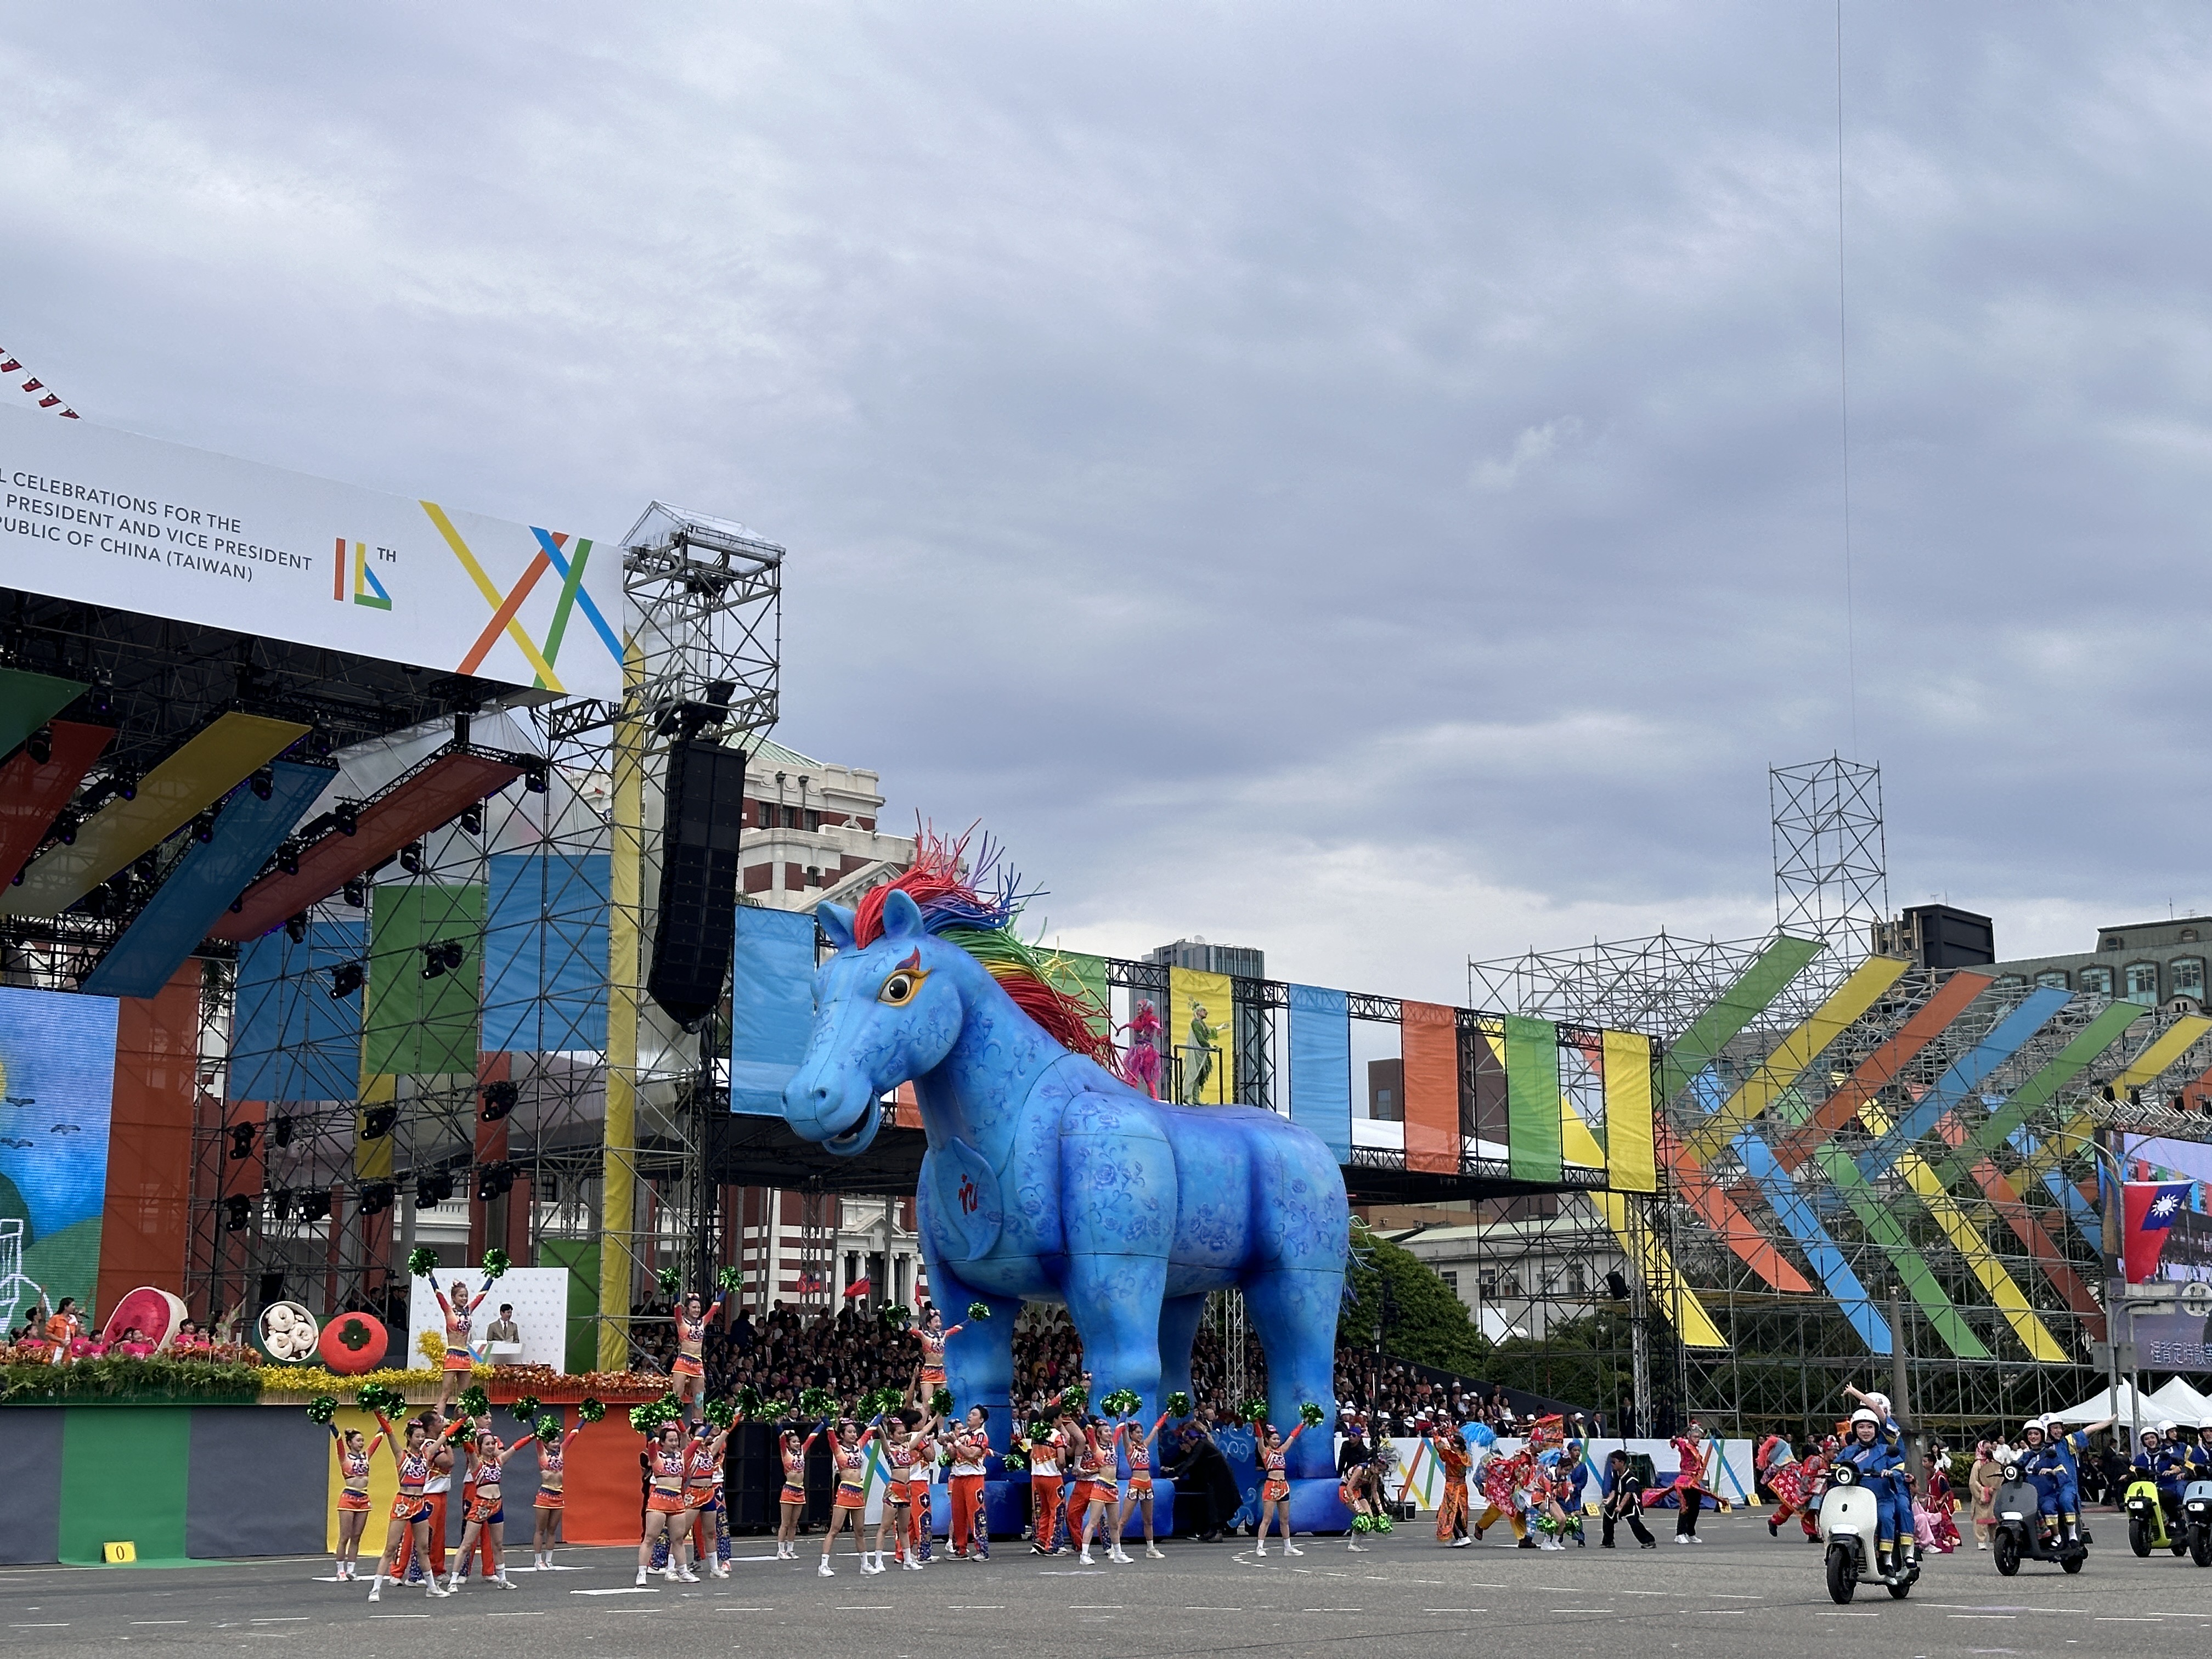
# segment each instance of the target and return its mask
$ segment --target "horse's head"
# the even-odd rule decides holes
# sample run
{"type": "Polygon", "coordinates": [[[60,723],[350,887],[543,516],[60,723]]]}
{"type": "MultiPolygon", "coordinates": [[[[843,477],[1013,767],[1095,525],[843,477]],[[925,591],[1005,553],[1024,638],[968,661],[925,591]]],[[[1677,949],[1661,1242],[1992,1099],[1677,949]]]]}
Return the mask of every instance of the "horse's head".
{"type": "Polygon", "coordinates": [[[807,1054],[784,1091],[785,1116],[794,1132],[841,1156],[854,1156],[870,1145],[878,1124],[878,1100],[884,1093],[935,1067],[951,1049],[965,1018],[955,964],[970,960],[959,948],[928,935],[917,905],[905,892],[894,890],[884,902],[882,935],[863,949],[854,945],[854,912],[826,902],[817,908],[817,921],[836,949],[816,975],[814,1018],[807,1054]]]}

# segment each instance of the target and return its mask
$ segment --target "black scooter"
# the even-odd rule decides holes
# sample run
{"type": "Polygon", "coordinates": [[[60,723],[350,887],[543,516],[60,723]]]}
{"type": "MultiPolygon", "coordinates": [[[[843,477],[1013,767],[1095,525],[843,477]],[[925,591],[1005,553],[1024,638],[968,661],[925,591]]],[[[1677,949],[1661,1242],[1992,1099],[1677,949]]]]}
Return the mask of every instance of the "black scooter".
{"type": "Polygon", "coordinates": [[[2087,1539],[2066,1540],[2061,1536],[2059,1521],[2039,1514],[2039,1494],[2016,1460],[2005,1464],[1994,1505],[1996,1520],[1992,1546],[1996,1570],[2003,1577],[2015,1576],[2024,1559],[2057,1564],[2068,1575],[2080,1572],[2087,1559],[2087,1539]]]}

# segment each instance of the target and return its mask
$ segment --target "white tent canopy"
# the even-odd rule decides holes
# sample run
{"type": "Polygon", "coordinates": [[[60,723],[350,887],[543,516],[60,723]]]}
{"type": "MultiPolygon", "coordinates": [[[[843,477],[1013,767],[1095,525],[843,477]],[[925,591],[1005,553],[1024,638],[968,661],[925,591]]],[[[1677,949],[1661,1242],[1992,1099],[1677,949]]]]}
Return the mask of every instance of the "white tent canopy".
{"type": "Polygon", "coordinates": [[[2155,1420],[2147,1416],[2147,1422],[2162,1420],[2197,1428],[2212,1421],[2212,1400],[2209,1400],[2178,1376],[2146,1397],[2146,1407],[2155,1407],[2159,1414],[2155,1420]]]}
{"type": "MultiPolygon", "coordinates": [[[[2069,1425],[2081,1425],[2113,1419],[2123,1430],[2130,1427],[2138,1408],[2137,1392],[2132,1384],[2123,1382],[2115,1389],[2108,1388],[2072,1408],[2049,1413],[2062,1423],[2069,1425]]],[[[2149,1394],[2141,1395],[2139,1413],[2145,1424],[2154,1425],[2160,1418],[2160,1409],[2149,1394]]]]}

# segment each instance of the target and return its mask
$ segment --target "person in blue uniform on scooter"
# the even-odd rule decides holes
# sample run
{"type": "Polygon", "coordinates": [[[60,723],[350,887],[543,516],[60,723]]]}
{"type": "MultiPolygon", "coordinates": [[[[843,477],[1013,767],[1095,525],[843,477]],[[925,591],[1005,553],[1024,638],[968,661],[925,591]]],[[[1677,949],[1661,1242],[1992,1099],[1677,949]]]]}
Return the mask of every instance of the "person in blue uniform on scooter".
{"type": "Polygon", "coordinates": [[[2198,1478],[2193,1460],[2178,1440],[2174,1424],[2166,1423],[2142,1431],[2139,1449],[2131,1464],[2136,1474],[2154,1480],[2169,1530],[2177,1525],[2180,1517],[2184,1487],[2189,1480],[2198,1478]]]}
{"type": "Polygon", "coordinates": [[[2054,1419],[2046,1419],[2029,1425],[2028,1435],[2041,1434],[2040,1443],[2029,1439],[2029,1455],[2023,1466],[2033,1477],[2040,1498],[2048,1485],[2056,1506],[2041,1505],[2042,1514],[2057,1514],[2063,1541],[2079,1541],[2079,1458],[2087,1453],[2089,1434],[2112,1427],[2116,1419],[2110,1418],[2066,1433],[2054,1419]]]}
{"type": "Polygon", "coordinates": [[[1851,1414],[1849,1434],[1835,1461],[1853,1465],[1862,1484],[1876,1502],[1878,1571],[1886,1577],[1896,1571],[1899,1562],[1896,1552],[1899,1540],[1913,1536],[1909,1498],[1901,1505],[1903,1451],[1893,1431],[1894,1421],[1887,1422],[1871,1407],[1863,1405],[1851,1414]]]}

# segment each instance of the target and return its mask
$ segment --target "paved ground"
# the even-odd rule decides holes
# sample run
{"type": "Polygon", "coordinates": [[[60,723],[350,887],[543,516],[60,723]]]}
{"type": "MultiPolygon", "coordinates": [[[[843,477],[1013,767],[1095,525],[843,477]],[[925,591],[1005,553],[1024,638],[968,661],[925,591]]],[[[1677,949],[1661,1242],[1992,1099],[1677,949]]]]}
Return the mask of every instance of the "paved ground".
{"type": "MultiPolygon", "coordinates": [[[[1249,1540],[1169,1543],[1170,1559],[1083,1571],[1070,1557],[1045,1561],[1008,1542],[988,1564],[937,1563],[923,1572],[864,1577],[847,1554],[832,1580],[816,1576],[817,1540],[799,1566],[741,1559],[731,1581],[631,1591],[635,1559],[612,1550],[563,1551],[564,1571],[519,1575],[514,1593],[472,1585],[448,1601],[392,1590],[371,1607],[364,1587],[320,1581],[321,1559],[177,1569],[0,1569],[0,1649],[37,1654],[127,1644],[137,1653],[254,1650],[273,1637],[329,1652],[522,1651],[554,1659],[738,1653],[769,1659],[969,1659],[992,1654],[1134,1659],[1171,1655],[1304,1655],[1365,1638],[1398,1658],[1498,1653],[1565,1659],[1583,1655],[1808,1656],[1826,1644],[1844,1656],[2179,1655],[2212,1642],[2212,1572],[2165,1555],[2139,1561],[2125,1550],[2116,1519],[2099,1516],[2105,1540],[2077,1577],[2033,1564],[2002,1580],[1984,1553],[1936,1559],[1908,1601],[1867,1589],[1846,1609],[1826,1599],[1817,1549],[1739,1515],[1705,1520],[1705,1546],[1607,1551],[1522,1552],[1493,1543],[1450,1552],[1412,1526],[1354,1555],[1340,1540],[1302,1540],[1303,1558],[1254,1557],[1249,1540]]],[[[739,1557],[770,1555],[769,1546],[740,1540],[739,1557]]]]}

